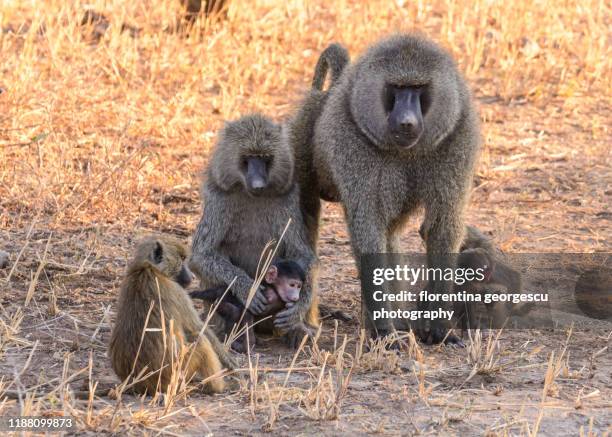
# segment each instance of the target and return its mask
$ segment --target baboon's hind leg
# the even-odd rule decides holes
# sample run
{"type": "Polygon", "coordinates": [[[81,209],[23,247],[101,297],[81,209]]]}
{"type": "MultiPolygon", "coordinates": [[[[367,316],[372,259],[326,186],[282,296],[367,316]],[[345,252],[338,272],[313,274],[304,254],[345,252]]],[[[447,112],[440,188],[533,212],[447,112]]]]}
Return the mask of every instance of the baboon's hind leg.
{"type": "MultiPolygon", "coordinates": [[[[216,374],[220,375],[223,367],[218,356],[207,337],[203,337],[199,341],[196,347],[197,348],[189,364],[189,374],[197,373],[205,379],[216,374]]],[[[206,384],[206,391],[213,393],[220,393],[226,390],[226,386],[223,375],[210,379],[206,384]]]]}

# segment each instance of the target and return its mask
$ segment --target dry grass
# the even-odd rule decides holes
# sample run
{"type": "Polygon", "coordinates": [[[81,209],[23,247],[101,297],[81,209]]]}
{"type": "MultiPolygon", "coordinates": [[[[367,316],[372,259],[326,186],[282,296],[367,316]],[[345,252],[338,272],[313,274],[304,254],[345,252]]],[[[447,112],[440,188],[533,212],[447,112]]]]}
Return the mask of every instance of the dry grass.
{"type": "MultiPolygon", "coordinates": [[[[228,21],[207,24],[187,37],[166,31],[176,21],[178,2],[167,0],[155,2],[88,1],[88,5],[107,14],[112,25],[98,44],[92,43],[86,30],[79,25],[85,6],[79,2],[50,1],[37,11],[34,3],[5,1],[0,19],[3,28],[17,31],[2,34],[3,72],[0,86],[7,90],[0,99],[0,161],[7,163],[0,176],[1,205],[13,214],[3,214],[4,226],[11,227],[42,213],[48,226],[123,224],[150,224],[170,226],[177,220],[174,205],[181,196],[194,199],[198,172],[222,121],[257,109],[278,117],[286,116],[307,84],[317,55],[328,42],[337,40],[347,44],[355,55],[377,38],[394,31],[417,30],[435,38],[452,51],[479,96],[545,106],[553,99],[563,98],[563,112],[574,117],[590,113],[584,105],[584,96],[610,97],[611,62],[609,39],[610,9],[605,1],[557,2],[465,2],[462,6],[450,1],[422,2],[339,2],[329,3],[259,1],[248,7],[230,4],[228,21]],[[137,39],[120,30],[124,21],[143,29],[137,39]]],[[[591,114],[590,130],[596,138],[606,137],[608,125],[604,114],[591,114]]]]}
{"type": "MultiPolygon", "coordinates": [[[[180,9],[178,0],[124,2],[117,0],[24,2],[4,0],[0,12],[0,249],[10,252],[10,267],[0,271],[0,414],[76,416],[79,431],[91,433],[244,433],[403,433],[533,435],[558,429],[560,422],[569,434],[601,435],[610,419],[610,333],[575,331],[571,338],[557,332],[505,332],[484,341],[478,336],[467,350],[420,347],[410,334],[402,339],[406,347],[398,356],[381,342],[368,343],[355,324],[325,325],[316,338],[294,353],[267,339],[258,344],[257,353],[244,358],[242,389],[223,396],[206,397],[189,391],[180,374],[168,396],[144,400],[122,393],[105,356],[116,291],[134,238],[153,231],[189,237],[199,217],[198,176],[223,120],[260,110],[280,120],[288,116],[309,84],[318,53],[332,40],[346,44],[353,57],[378,38],[393,32],[415,30],[434,38],[452,52],[469,81],[480,106],[485,140],[468,219],[486,230],[491,228],[504,251],[610,251],[610,147],[612,58],[611,7],[605,0],[474,1],[276,1],[230,2],[227,20],[202,22],[188,34],[173,32],[180,9]],[[97,41],[94,28],[79,24],[87,6],[107,15],[111,26],[97,41]],[[140,29],[137,35],[121,31],[123,23],[140,29]],[[115,387],[114,400],[103,392],[115,387]]],[[[325,206],[321,245],[323,301],[357,313],[357,283],[340,210],[325,206]]],[[[419,245],[413,231],[402,243],[414,249],[419,245]]]]}

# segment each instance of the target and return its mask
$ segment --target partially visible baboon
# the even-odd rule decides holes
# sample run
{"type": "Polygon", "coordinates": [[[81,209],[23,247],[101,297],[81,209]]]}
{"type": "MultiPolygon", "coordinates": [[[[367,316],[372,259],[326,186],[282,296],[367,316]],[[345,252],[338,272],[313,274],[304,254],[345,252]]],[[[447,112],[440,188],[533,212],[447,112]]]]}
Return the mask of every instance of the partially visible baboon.
{"type": "Polygon", "coordinates": [[[300,192],[300,203],[311,245],[316,252],[320,212],[320,197],[330,200],[326,193],[320,193],[316,173],[316,169],[313,165],[313,142],[315,124],[321,114],[330,90],[335,86],[342,72],[350,60],[347,50],[339,44],[335,43],[328,46],[321,54],[316,65],[311,88],[303,99],[297,112],[288,124],[288,137],[295,156],[296,168],[296,175],[300,192]],[[329,90],[323,90],[328,70],[331,74],[329,90]]]}
{"type": "MultiPolygon", "coordinates": [[[[492,241],[474,227],[466,226],[467,232],[460,252],[457,258],[457,269],[479,269],[480,274],[477,278],[462,285],[455,285],[455,292],[464,290],[469,293],[490,294],[522,293],[522,279],[521,274],[510,266],[504,259],[500,250],[493,246],[492,241]]],[[[491,323],[484,327],[502,328],[515,308],[520,314],[529,310],[530,305],[523,305],[520,309],[511,303],[503,302],[492,302],[485,305],[491,323]]],[[[476,306],[474,302],[458,302],[454,305],[456,317],[460,319],[462,330],[477,328],[480,322],[476,316],[476,306]]]]}
{"type": "Polygon", "coordinates": [[[110,22],[107,17],[103,14],[93,10],[86,10],[81,20],[81,26],[91,26],[91,32],[93,39],[98,40],[102,37],[110,26],[110,22]]]}
{"type": "Polygon", "coordinates": [[[305,273],[299,264],[290,260],[276,260],[269,267],[262,281],[264,294],[268,304],[265,311],[256,318],[248,311],[244,307],[235,296],[227,292],[225,286],[215,287],[210,289],[191,292],[189,296],[217,304],[217,314],[224,318],[225,336],[230,335],[234,326],[238,325],[238,329],[244,329],[244,333],[233,341],[232,347],[235,351],[243,353],[248,350],[247,341],[252,348],[256,343],[254,323],[266,317],[274,316],[280,311],[295,304],[300,298],[301,289],[306,279],[305,273]]]}
{"type": "Polygon", "coordinates": [[[186,9],[186,19],[189,23],[193,23],[198,17],[201,13],[207,16],[214,14],[217,14],[223,10],[226,0],[204,0],[204,8],[202,11],[202,0],[181,0],[186,9]]]}
{"type": "MultiPolygon", "coordinates": [[[[496,247],[494,245],[491,239],[474,226],[466,225],[464,237],[460,247],[460,253],[470,249],[484,249],[487,253],[496,258],[501,255],[501,251],[496,247]]],[[[420,230],[422,239],[424,237],[424,230],[420,230]]]]}
{"type": "MultiPolygon", "coordinates": [[[[151,394],[158,390],[164,392],[171,379],[172,363],[180,345],[193,344],[193,353],[183,369],[188,377],[196,375],[205,378],[222,371],[223,368],[234,369],[234,362],[212,331],[208,328],[200,335],[203,325],[183,287],[191,282],[193,275],[188,269],[185,262],[188,254],[186,247],[176,240],[168,237],[149,237],[140,243],[130,264],[120,292],[117,315],[109,347],[109,354],[113,369],[121,379],[137,375],[144,369],[158,372],[133,386],[136,392],[151,394]],[[147,316],[153,304],[147,324],[147,316]]],[[[226,386],[223,378],[216,378],[207,383],[207,390],[220,393],[226,386]]]]}
{"type": "MultiPolygon", "coordinates": [[[[503,253],[493,244],[492,240],[475,227],[467,225],[465,229],[465,235],[460,247],[457,262],[457,269],[479,269],[483,276],[461,285],[454,285],[454,292],[465,290],[470,293],[478,293],[482,294],[489,293],[499,294],[504,293],[522,293],[522,277],[520,273],[511,267],[504,257],[503,253]]],[[[512,313],[521,314],[528,312],[532,305],[528,304],[518,306],[504,302],[494,302],[486,305],[488,315],[493,323],[490,327],[497,328],[501,327],[512,313]]],[[[473,302],[458,302],[454,304],[455,317],[460,319],[462,330],[477,327],[476,315],[476,307],[473,302]]],[[[426,231],[422,226],[419,232],[422,238],[426,240],[426,231]]]]}
{"type": "MultiPolygon", "coordinates": [[[[246,307],[249,292],[257,272],[260,255],[270,240],[279,238],[290,219],[291,223],[275,254],[279,258],[295,260],[307,274],[300,298],[296,304],[277,313],[274,319],[274,327],[286,332],[289,345],[297,345],[304,335],[311,332],[307,325],[318,326],[318,302],[316,294],[316,257],[310,242],[300,208],[298,188],[294,176],[294,156],[280,126],[261,115],[250,115],[226,124],[222,131],[210,161],[202,191],[204,210],[193,239],[193,254],[190,264],[201,280],[203,288],[230,285],[235,278],[230,292],[246,307]]],[[[259,288],[250,302],[249,311],[255,315],[266,313],[268,304],[263,287],[259,288]]]]}
{"type": "Polygon", "coordinates": [[[9,264],[10,260],[10,256],[9,253],[2,250],[0,250],[0,269],[2,269],[6,268],[9,264]]]}
{"type": "MultiPolygon", "coordinates": [[[[313,166],[313,141],[315,124],[322,111],[329,94],[329,90],[337,83],[344,69],[350,62],[349,52],[339,43],[331,43],[320,55],[316,65],[311,87],[301,102],[298,110],[288,124],[289,140],[296,158],[296,176],[300,191],[300,203],[311,246],[316,253],[317,249],[319,221],[321,204],[319,199],[332,200],[331,194],[319,191],[316,174],[316,170],[313,166]],[[324,90],[325,83],[329,73],[330,80],[328,89],[324,90]]],[[[330,308],[323,305],[319,305],[321,316],[326,319],[336,319],[349,322],[353,318],[341,310],[330,308]]]]}
{"type": "MultiPolygon", "coordinates": [[[[81,26],[90,27],[90,35],[93,41],[98,42],[104,35],[110,26],[110,21],[105,15],[94,10],[89,9],[85,11],[81,21],[81,26]]],[[[134,26],[122,22],[121,28],[121,32],[128,32],[132,37],[136,37],[140,33],[140,29],[134,26]]]]}
{"type": "MultiPolygon", "coordinates": [[[[480,143],[479,121],[466,84],[450,55],[431,41],[412,35],[397,35],[376,44],[344,71],[337,85],[333,87],[315,129],[313,161],[320,192],[335,200],[342,202],[348,224],[352,247],[357,266],[361,271],[361,256],[367,254],[400,252],[399,242],[400,232],[410,216],[423,207],[425,211],[423,226],[426,236],[427,264],[441,268],[453,268],[464,232],[463,218],[480,143]]],[[[433,324],[427,321],[417,329],[422,339],[429,342],[455,342],[459,339],[452,335],[446,337],[448,326],[442,322],[433,324]]],[[[373,323],[363,305],[372,298],[362,293],[362,308],[368,330],[379,337],[399,327],[386,318],[373,323]]],[[[453,289],[450,281],[432,281],[427,288],[433,294],[447,293],[453,289]]]]}

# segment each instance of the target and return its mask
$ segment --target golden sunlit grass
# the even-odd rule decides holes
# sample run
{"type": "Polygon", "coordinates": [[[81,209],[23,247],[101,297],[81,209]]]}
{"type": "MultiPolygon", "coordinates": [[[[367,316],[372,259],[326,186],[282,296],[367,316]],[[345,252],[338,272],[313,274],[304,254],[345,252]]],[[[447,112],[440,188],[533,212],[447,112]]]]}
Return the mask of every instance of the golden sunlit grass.
{"type": "MultiPolygon", "coordinates": [[[[451,51],[472,87],[483,121],[484,145],[468,218],[495,230],[503,250],[609,251],[610,124],[609,103],[612,93],[611,8],[604,0],[541,1],[346,1],[230,1],[226,20],[199,21],[191,32],[174,31],[181,12],[179,0],[1,1],[0,8],[0,249],[10,253],[10,267],[0,271],[0,415],[74,415],[80,430],[111,433],[183,433],[186,427],[222,434],[239,425],[246,435],[254,431],[311,433],[311,423],[338,426],[337,433],[381,432],[400,423],[402,433],[457,433],[456,423],[498,435],[534,435],[550,426],[547,415],[570,408],[584,415],[580,435],[595,435],[610,404],[603,400],[609,392],[597,378],[605,362],[610,338],[593,336],[587,365],[570,372],[569,336],[558,353],[539,353],[545,348],[557,348],[560,342],[506,331],[503,344],[498,336],[474,336],[467,350],[423,349],[411,333],[400,336],[402,353],[389,352],[387,342],[367,340],[356,326],[327,325],[297,351],[276,350],[244,357],[239,391],[209,398],[193,391],[179,370],[186,351],[178,352],[175,376],[170,392],[146,400],[128,395],[112,374],[105,355],[115,295],[132,241],[145,231],[190,236],[199,217],[198,177],[224,120],[260,110],[280,121],[288,117],[309,85],[319,52],[333,40],[345,44],[354,58],[378,38],[399,31],[419,31],[451,51]],[[105,32],[80,24],[87,8],[104,14],[111,24],[105,32]],[[485,387],[489,377],[496,381],[494,390],[485,387]],[[139,30],[122,32],[124,24],[139,30]]],[[[346,241],[346,236],[330,236],[329,226],[322,237],[323,298],[352,295],[350,246],[327,244],[346,241]]],[[[338,223],[337,215],[325,223],[333,228],[338,223]]]]}
{"type": "MultiPolygon", "coordinates": [[[[610,11],[607,2],[597,0],[557,2],[549,1],[527,2],[454,1],[416,2],[389,1],[349,2],[261,1],[229,4],[228,20],[202,24],[187,36],[171,31],[179,14],[178,1],[165,0],[153,2],[93,1],[88,6],[107,15],[111,25],[98,43],[91,42],[91,29],[79,26],[86,4],[51,0],[39,7],[37,2],[4,1],[0,12],[2,65],[0,108],[0,162],[6,163],[0,173],[0,196],[3,208],[30,216],[41,212],[55,224],[133,222],[152,216],[161,223],[175,220],[166,206],[175,194],[192,197],[199,170],[222,121],[257,109],[279,118],[287,115],[309,82],[318,53],[332,40],[346,44],[354,57],[375,39],[396,31],[416,30],[432,37],[451,50],[479,95],[545,104],[552,96],[566,98],[567,111],[581,113],[580,96],[591,94],[610,97],[611,63],[609,40],[610,11]],[[142,29],[136,38],[120,29],[124,22],[142,29]]],[[[600,134],[605,127],[595,118],[592,129],[600,134]]],[[[4,217],[7,225],[16,218],[4,217]]]]}

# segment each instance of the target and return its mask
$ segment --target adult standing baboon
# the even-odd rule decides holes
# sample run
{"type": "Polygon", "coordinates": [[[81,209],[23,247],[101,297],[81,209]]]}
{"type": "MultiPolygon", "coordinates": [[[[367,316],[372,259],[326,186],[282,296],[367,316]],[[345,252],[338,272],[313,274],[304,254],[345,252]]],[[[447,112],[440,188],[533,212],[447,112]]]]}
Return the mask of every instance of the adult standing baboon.
{"type": "MultiPolygon", "coordinates": [[[[428,265],[443,268],[452,268],[464,234],[463,217],[480,142],[479,123],[468,89],[451,56],[431,41],[412,35],[398,35],[377,43],[344,72],[337,86],[332,89],[315,129],[313,162],[321,192],[342,202],[347,220],[354,255],[359,271],[361,267],[361,256],[366,254],[399,252],[400,231],[410,216],[421,206],[426,210],[423,223],[428,265]]],[[[448,326],[425,323],[418,329],[423,340],[439,342],[446,336],[448,326]]],[[[379,336],[385,335],[395,327],[389,320],[377,321],[375,325],[367,311],[363,311],[368,329],[379,336]]],[[[436,294],[452,291],[452,284],[444,281],[432,281],[427,289],[436,294]]],[[[362,310],[371,297],[362,294],[362,310]]],[[[454,336],[448,336],[449,341],[459,340],[454,336]]]]}

